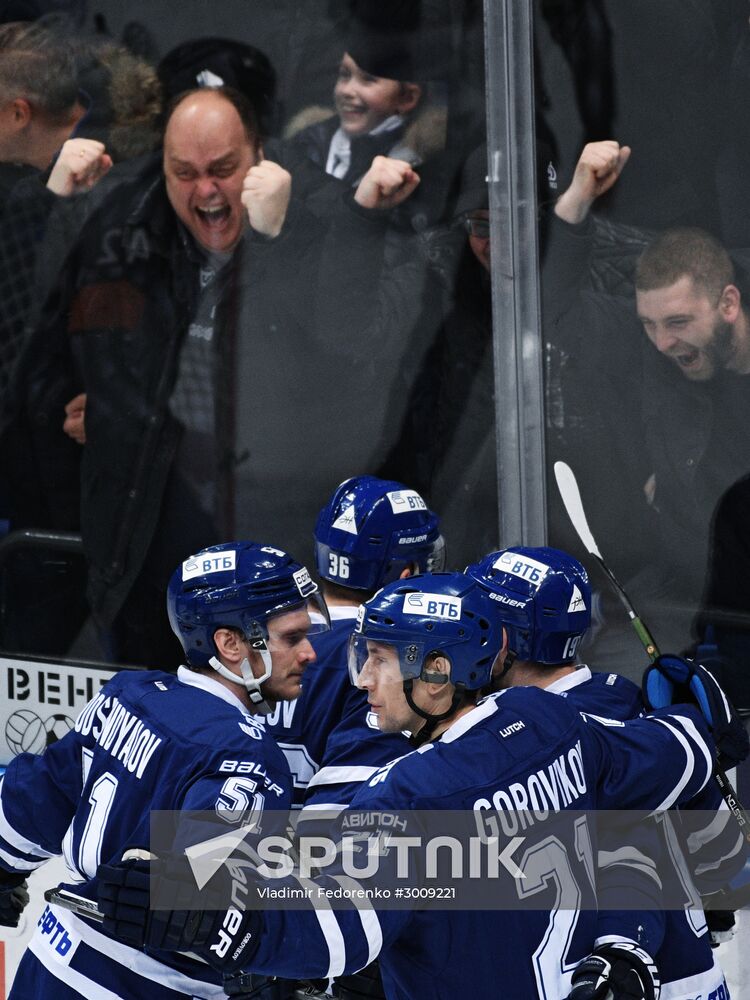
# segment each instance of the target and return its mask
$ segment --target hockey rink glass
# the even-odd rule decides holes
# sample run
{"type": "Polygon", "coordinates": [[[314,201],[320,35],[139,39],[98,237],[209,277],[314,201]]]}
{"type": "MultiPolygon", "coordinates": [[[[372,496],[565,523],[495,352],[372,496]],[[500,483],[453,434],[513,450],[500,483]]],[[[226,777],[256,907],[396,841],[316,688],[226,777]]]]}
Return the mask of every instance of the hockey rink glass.
{"type": "Polygon", "coordinates": [[[406,640],[398,640],[386,642],[371,638],[359,633],[355,633],[350,637],[348,651],[348,662],[350,677],[354,686],[361,687],[364,677],[373,676],[380,682],[391,680],[400,684],[407,679],[415,679],[420,677],[424,656],[424,644],[406,640]]]}

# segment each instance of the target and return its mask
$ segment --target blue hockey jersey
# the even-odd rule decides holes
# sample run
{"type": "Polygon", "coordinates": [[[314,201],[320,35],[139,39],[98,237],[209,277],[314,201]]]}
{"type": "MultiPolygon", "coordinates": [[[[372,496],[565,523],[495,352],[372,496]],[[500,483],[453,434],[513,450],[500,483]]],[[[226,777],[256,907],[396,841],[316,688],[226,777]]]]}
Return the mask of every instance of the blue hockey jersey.
{"type": "Polygon", "coordinates": [[[273,712],[264,717],[266,727],[286,756],[294,783],[294,806],[310,805],[338,808],[351,801],[361,782],[372,776],[379,766],[410,751],[410,747],[405,737],[399,734],[382,734],[369,708],[366,693],[352,685],[349,675],[347,660],[348,641],[356,619],[357,607],[330,607],[331,630],[309,637],[318,658],[305,669],[300,697],[294,701],[278,703],[273,712]]]}
{"type": "MultiPolygon", "coordinates": [[[[52,855],[63,855],[71,874],[71,889],[95,900],[98,863],[118,861],[126,847],[149,845],[151,810],[289,809],[292,785],[284,756],[234,694],[217,680],[182,668],[176,676],[159,672],[124,671],[114,676],[80,714],[72,731],[40,755],[22,754],[10,763],[0,785],[0,864],[9,871],[30,872],[52,855]]],[[[61,982],[86,999],[175,1000],[179,998],[224,998],[219,977],[207,965],[173,953],[143,954],[102,934],[100,926],[52,905],[44,913],[18,971],[11,997],[26,1000],[54,996],[61,982]]]]}
{"type": "MultiPolygon", "coordinates": [[[[563,880],[593,890],[593,858],[585,843],[595,844],[595,829],[577,830],[575,845],[549,838],[542,820],[529,831],[514,857],[527,878],[516,890],[538,901],[538,911],[504,911],[384,910],[368,902],[335,911],[325,907],[265,911],[263,928],[247,964],[256,972],[293,978],[336,976],[362,968],[378,956],[388,1000],[409,1000],[423,996],[449,1000],[465,993],[482,998],[497,993],[499,973],[508,998],[556,1000],[568,994],[573,967],[592,950],[597,928],[597,912],[587,909],[558,908],[558,890],[563,880]],[[551,855],[558,859],[554,871],[538,871],[538,861],[551,855]],[[296,942],[292,949],[281,942],[296,942]]],[[[666,809],[696,794],[710,778],[713,754],[700,713],[686,706],[671,714],[612,726],[584,720],[576,710],[544,691],[520,687],[492,697],[456,721],[437,743],[428,744],[378,771],[355,797],[351,809],[376,817],[407,809],[474,810],[491,815],[502,801],[530,800],[559,779],[562,783],[546,804],[551,817],[562,809],[666,809]],[[575,763],[580,772],[578,783],[568,769],[575,763]]],[[[319,882],[336,881],[330,876],[319,876],[319,882]]],[[[344,825],[350,810],[340,814],[344,825]]]]}
{"type": "MultiPolygon", "coordinates": [[[[687,867],[679,834],[682,814],[673,813],[660,819],[665,857],[672,859],[672,872],[668,866],[661,865],[662,889],[671,899],[682,894],[685,906],[683,910],[668,909],[659,915],[653,911],[643,914],[633,909],[601,916],[598,931],[598,942],[603,943],[625,937],[643,944],[652,953],[661,974],[663,1000],[701,995],[708,996],[723,987],[729,997],[722,971],[715,959],[700,901],[687,867]],[[639,941],[643,928],[653,924],[656,916],[661,917],[658,928],[651,931],[657,935],[657,944],[639,941]],[[672,884],[663,884],[670,875],[672,884]]],[[[618,674],[594,673],[584,666],[550,684],[545,690],[563,697],[582,712],[616,720],[632,719],[644,710],[640,687],[618,674]]],[[[719,856],[741,850],[743,837],[738,829],[732,829],[733,822],[715,784],[711,781],[699,792],[700,800],[691,802],[702,810],[712,810],[730,822],[722,824],[719,836],[723,839],[713,845],[719,856]]],[[[617,881],[616,867],[623,868],[623,878],[633,877],[625,861],[623,866],[617,853],[604,850],[600,854],[600,879],[606,880],[608,874],[617,881]]],[[[700,845],[706,849],[705,838],[700,845]]]]}

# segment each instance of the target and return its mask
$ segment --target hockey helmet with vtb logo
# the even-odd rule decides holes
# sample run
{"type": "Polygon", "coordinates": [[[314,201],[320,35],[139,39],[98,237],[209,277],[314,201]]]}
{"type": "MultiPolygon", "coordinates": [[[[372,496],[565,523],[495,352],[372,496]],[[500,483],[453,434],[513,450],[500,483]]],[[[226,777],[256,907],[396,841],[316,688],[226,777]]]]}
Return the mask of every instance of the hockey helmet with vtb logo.
{"type": "Polygon", "coordinates": [[[393,647],[398,654],[401,674],[405,681],[418,679],[441,683],[447,681],[468,690],[478,690],[489,683],[495,658],[502,646],[502,629],[491,600],[483,588],[463,573],[440,573],[420,575],[390,583],[362,606],[350,642],[349,664],[352,679],[355,684],[368,657],[368,643],[381,643],[393,647]],[[444,656],[451,664],[450,676],[433,674],[428,667],[434,654],[444,656]]]}
{"type": "Polygon", "coordinates": [[[516,547],[491,553],[465,571],[486,589],[495,606],[495,612],[507,632],[509,650],[520,660],[549,664],[569,663],[574,660],[578,647],[591,622],[591,590],[586,571],[579,561],[566,553],[550,547],[516,547]]]}
{"type": "Polygon", "coordinates": [[[255,703],[260,701],[260,685],[271,675],[271,659],[266,642],[268,635],[267,621],[278,615],[300,608],[308,609],[310,617],[309,633],[328,629],[328,616],[316,585],[307,569],[282,550],[256,542],[238,541],[210,547],[185,560],[173,573],[167,590],[167,608],[170,624],[182,645],[189,664],[199,667],[210,666],[232,681],[245,684],[255,703]],[[265,671],[262,677],[255,678],[245,660],[242,678],[238,677],[219,662],[213,635],[221,627],[238,629],[264,662],[265,671]]]}
{"type": "Polygon", "coordinates": [[[352,478],[342,483],[319,514],[314,532],[317,570],[321,578],[348,588],[370,592],[399,577],[406,567],[415,564],[419,573],[443,570],[445,559],[444,542],[440,533],[438,516],[428,509],[421,495],[397,482],[366,475],[352,478]]]}

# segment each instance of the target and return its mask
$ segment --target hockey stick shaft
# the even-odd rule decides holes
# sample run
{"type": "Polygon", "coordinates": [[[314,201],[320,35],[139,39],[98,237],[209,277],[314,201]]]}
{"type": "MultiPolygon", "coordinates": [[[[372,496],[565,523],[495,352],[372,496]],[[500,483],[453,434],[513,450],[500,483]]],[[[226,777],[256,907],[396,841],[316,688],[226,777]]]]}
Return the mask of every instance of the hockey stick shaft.
{"type": "MultiPolygon", "coordinates": [[[[601,567],[625,607],[634,629],[651,661],[655,661],[659,655],[659,649],[649,630],[637,613],[626,592],[611,569],[605,563],[590,528],[584,511],[579,488],[573,471],[565,462],[557,461],[554,466],[554,470],[559,492],[569,518],[579,538],[586,549],[601,567]]],[[[724,800],[739,826],[746,841],[750,844],[750,818],[739,800],[735,791],[724,770],[714,761],[714,777],[724,800]]]]}
{"type": "Polygon", "coordinates": [[[99,922],[105,919],[95,902],[61,887],[49,888],[44,893],[44,899],[49,903],[54,904],[71,911],[80,916],[99,922]]]}
{"type": "Polygon", "coordinates": [[[621,601],[630,619],[634,629],[652,662],[658,657],[659,652],[655,642],[648,628],[636,612],[625,591],[614,574],[603,560],[601,556],[594,553],[590,553],[596,560],[612,584],[614,589],[621,601]]]}

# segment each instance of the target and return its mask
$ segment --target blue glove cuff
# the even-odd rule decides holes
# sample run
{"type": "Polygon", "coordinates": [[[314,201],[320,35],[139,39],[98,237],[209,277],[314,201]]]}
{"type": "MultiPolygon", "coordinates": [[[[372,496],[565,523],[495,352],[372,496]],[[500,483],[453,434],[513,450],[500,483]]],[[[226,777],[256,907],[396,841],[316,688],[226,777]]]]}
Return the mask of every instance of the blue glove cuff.
{"type": "Polygon", "coordinates": [[[643,678],[643,690],[648,706],[653,709],[665,708],[673,704],[674,684],[654,665],[647,668],[643,678]]]}

